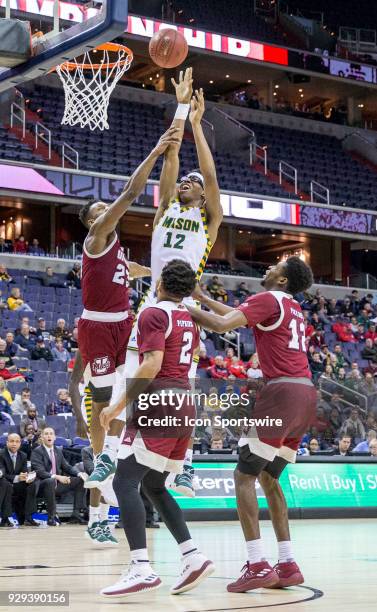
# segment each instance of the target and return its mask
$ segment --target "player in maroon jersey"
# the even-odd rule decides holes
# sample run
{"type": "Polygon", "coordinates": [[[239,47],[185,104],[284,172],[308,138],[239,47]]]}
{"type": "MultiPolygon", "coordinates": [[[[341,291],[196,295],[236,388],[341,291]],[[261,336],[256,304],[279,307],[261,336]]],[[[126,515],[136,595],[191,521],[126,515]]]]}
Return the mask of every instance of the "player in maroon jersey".
{"type": "Polygon", "coordinates": [[[115,231],[120,219],[142,191],[156,162],[169,146],[177,142],[177,128],[170,128],[162,137],[146,159],[136,170],[126,185],[121,195],[110,205],[103,202],[90,202],[81,208],[79,218],[89,231],[84,243],[82,270],[82,289],[84,309],[79,322],[79,345],[84,367],[84,379],[91,389],[93,396],[93,403],[91,425],[91,434],[93,449],[96,456],[96,468],[85,484],[87,488],[97,488],[115,472],[115,458],[123,423],[119,421],[112,424],[105,439],[99,420],[100,411],[110,403],[116,371],[124,366],[126,351],[132,325],[129,313],[129,275],[136,276],[150,275],[149,269],[139,265],[128,263],[115,231]]]}
{"type": "Polygon", "coordinates": [[[139,491],[141,481],[144,492],[159,512],[180,548],[183,565],[181,575],[171,590],[171,594],[177,594],[192,589],[215,570],[213,564],[198,550],[189,533],[181,509],[165,487],[165,480],[170,472],[182,471],[186,451],[191,439],[193,424],[186,421],[195,418],[195,403],[189,392],[189,374],[194,352],[199,343],[199,331],[182,301],[191,294],[195,286],[195,273],[187,262],[180,260],[173,260],[164,266],[157,288],[157,303],[145,309],[138,319],[138,341],[140,365],[122,397],[112,406],[102,411],[101,422],[106,429],[114,418],[135,399],[136,408],[128,420],[119,449],[117,469],[113,484],[118,500],[123,524],[131,552],[131,563],[127,573],[123,573],[119,581],[100,592],[107,597],[132,595],[158,588],[162,582],[150,566],[146,544],[145,511],[139,491]],[[176,408],[180,397],[180,409],[176,408]],[[161,422],[164,417],[168,425],[161,422]]]}
{"type": "Polygon", "coordinates": [[[229,592],[243,592],[262,587],[285,587],[302,583],[304,579],[293,557],[289,530],[287,504],[278,479],[287,464],[295,462],[296,452],[301,438],[315,419],[316,391],[311,379],[306,350],[304,318],[300,306],[292,296],[308,289],[313,281],[311,269],[297,257],[289,257],[287,261],[270,268],[262,282],[266,292],[250,297],[235,310],[209,298],[198,292],[197,298],[217,314],[194,310],[188,306],[194,320],[205,328],[221,333],[243,326],[250,326],[254,331],[259,361],[266,383],[257,399],[251,417],[255,419],[264,419],[267,415],[272,419],[281,419],[281,426],[277,422],[273,426],[261,425],[244,432],[239,442],[239,459],[235,474],[235,478],[238,512],[247,546],[248,560],[239,579],[227,586],[229,592]],[[264,490],[279,547],[279,560],[274,569],[265,561],[258,522],[258,507],[255,489],[255,482],[257,477],[264,490]]]}

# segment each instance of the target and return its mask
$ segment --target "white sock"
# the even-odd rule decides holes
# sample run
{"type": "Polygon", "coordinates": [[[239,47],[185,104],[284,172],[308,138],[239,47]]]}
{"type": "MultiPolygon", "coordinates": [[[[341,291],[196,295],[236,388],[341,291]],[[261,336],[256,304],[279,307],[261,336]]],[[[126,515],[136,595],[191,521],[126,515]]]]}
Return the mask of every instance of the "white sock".
{"type": "Polygon", "coordinates": [[[282,541],[278,542],[278,558],[280,562],[284,562],[293,561],[294,559],[293,555],[292,544],[290,540],[286,541],[282,541]]]}
{"type": "Polygon", "coordinates": [[[265,560],[261,538],[249,541],[246,542],[248,558],[250,563],[257,563],[261,561],[265,560]]]}
{"type": "Polygon", "coordinates": [[[131,551],[131,562],[137,564],[139,569],[147,574],[153,571],[150,565],[148,551],[145,547],[145,549],[139,549],[131,551]]]}
{"type": "Polygon", "coordinates": [[[193,449],[188,448],[186,451],[184,462],[185,465],[190,465],[192,464],[193,450],[193,449]]]}
{"type": "Polygon", "coordinates": [[[88,527],[90,527],[92,526],[94,522],[99,522],[100,518],[100,507],[97,507],[89,506],[89,516],[88,527]]]}
{"type": "Polygon", "coordinates": [[[103,521],[107,521],[108,519],[109,508],[109,504],[103,503],[101,501],[100,506],[100,518],[101,522],[103,521]]]}
{"type": "Polygon", "coordinates": [[[119,437],[115,436],[106,435],[105,437],[103,451],[104,452],[109,456],[112,461],[115,461],[117,454],[119,443],[119,437]]]}
{"type": "Polygon", "coordinates": [[[188,556],[192,553],[194,553],[198,552],[197,546],[194,543],[192,539],[190,539],[178,545],[181,553],[184,557],[188,556]]]}

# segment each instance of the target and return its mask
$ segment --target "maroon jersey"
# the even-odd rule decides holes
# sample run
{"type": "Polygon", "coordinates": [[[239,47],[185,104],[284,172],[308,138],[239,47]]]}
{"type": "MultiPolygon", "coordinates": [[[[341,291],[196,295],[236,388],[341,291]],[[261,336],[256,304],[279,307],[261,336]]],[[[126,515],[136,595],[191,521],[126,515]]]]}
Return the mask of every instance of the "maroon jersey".
{"type": "Polygon", "coordinates": [[[165,351],[161,368],[156,378],[172,379],[176,381],[178,386],[186,386],[194,352],[199,342],[199,331],[190,314],[184,305],[168,301],[163,301],[153,306],[149,307],[142,311],[139,317],[137,338],[139,350],[140,364],[143,360],[143,353],[155,350],[165,351]]]}
{"type": "Polygon", "coordinates": [[[258,356],[263,375],[267,380],[282,377],[300,377],[311,378],[306,349],[304,319],[300,305],[289,294],[278,291],[267,291],[248,298],[238,308],[247,317],[248,325],[254,329],[258,356]]]}
{"type": "MultiPolygon", "coordinates": [[[[116,234],[114,239],[108,247],[99,255],[92,255],[88,253],[84,245],[82,264],[82,291],[84,310],[83,318],[91,318],[90,312],[99,313],[127,313],[129,309],[129,273],[128,264],[123,249],[116,234]]],[[[106,317],[106,321],[111,320],[106,317]]]]}

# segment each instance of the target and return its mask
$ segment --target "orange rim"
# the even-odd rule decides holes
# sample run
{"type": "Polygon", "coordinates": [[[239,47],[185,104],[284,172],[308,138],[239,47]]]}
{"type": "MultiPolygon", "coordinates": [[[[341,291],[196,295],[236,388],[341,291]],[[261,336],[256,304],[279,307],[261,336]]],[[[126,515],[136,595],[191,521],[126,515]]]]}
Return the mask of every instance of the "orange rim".
{"type": "Polygon", "coordinates": [[[102,68],[104,69],[109,68],[111,69],[117,65],[122,65],[128,62],[132,62],[133,58],[133,52],[127,47],[123,45],[116,43],[108,42],[110,43],[105,43],[96,47],[95,51],[106,51],[115,52],[124,51],[126,55],[123,59],[113,62],[107,62],[109,63],[102,62],[95,64],[86,63],[70,62],[68,61],[63,63],[61,66],[68,70],[74,70],[80,67],[85,70],[97,69],[102,68]]]}

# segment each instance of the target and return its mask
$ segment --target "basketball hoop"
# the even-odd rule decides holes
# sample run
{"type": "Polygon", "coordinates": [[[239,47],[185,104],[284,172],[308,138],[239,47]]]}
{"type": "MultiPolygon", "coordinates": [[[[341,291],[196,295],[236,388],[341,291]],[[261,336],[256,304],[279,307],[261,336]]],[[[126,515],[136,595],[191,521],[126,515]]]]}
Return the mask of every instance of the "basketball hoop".
{"type": "Polygon", "coordinates": [[[133,52],[124,45],[114,43],[106,43],[99,46],[94,50],[86,52],[79,62],[77,59],[65,62],[55,68],[63,84],[65,96],[65,111],[62,121],[62,125],[79,125],[83,127],[88,127],[92,130],[98,129],[102,130],[109,129],[108,118],[108,108],[110,97],[117,83],[129,68],[133,59],[133,52]],[[98,56],[99,61],[94,64],[93,53],[103,54],[98,56]]]}

